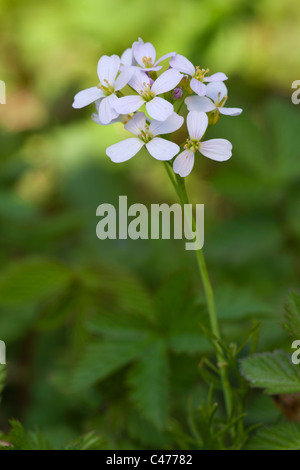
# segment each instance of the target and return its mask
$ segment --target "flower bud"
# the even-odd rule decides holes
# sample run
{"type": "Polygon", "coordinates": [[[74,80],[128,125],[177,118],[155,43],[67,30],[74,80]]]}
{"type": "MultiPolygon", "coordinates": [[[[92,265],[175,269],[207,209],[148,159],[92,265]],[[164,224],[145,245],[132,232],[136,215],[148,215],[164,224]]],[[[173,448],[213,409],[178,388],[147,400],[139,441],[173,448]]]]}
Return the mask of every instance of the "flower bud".
{"type": "Polygon", "coordinates": [[[177,100],[181,99],[183,93],[181,88],[180,87],[176,87],[173,91],[173,96],[175,100],[177,100]]]}

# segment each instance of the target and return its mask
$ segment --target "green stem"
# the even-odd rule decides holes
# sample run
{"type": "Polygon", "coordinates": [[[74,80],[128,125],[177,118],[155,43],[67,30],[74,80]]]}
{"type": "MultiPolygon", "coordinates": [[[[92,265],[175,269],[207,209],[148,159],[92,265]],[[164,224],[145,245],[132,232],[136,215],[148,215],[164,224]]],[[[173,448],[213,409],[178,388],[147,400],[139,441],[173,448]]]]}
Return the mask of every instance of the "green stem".
{"type": "MultiPolygon", "coordinates": [[[[211,284],[202,250],[200,249],[196,251],[197,263],[201,277],[206,299],[210,320],[211,330],[213,334],[217,339],[215,346],[222,384],[224,399],[228,418],[230,418],[232,414],[232,397],[230,383],[228,377],[227,365],[222,350],[218,341],[221,339],[216,310],[213,290],[211,284]]],[[[180,199],[182,205],[184,208],[184,204],[189,204],[189,201],[185,186],[184,178],[182,178],[176,174],[176,180],[175,180],[171,171],[167,164],[165,163],[166,168],[171,181],[180,199]]],[[[190,222],[194,231],[197,229],[194,216],[190,222]]]]}

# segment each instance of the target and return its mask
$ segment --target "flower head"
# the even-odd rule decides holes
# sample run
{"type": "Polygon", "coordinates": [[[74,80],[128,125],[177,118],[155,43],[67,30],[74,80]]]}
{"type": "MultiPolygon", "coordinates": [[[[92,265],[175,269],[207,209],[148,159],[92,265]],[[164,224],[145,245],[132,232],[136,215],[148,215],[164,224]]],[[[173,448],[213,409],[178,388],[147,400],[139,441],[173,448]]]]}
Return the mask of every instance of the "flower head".
{"type": "Polygon", "coordinates": [[[197,95],[201,96],[205,96],[206,92],[206,86],[204,82],[221,82],[229,78],[223,73],[219,72],[214,74],[210,76],[206,76],[210,69],[202,69],[198,66],[196,67],[185,57],[177,53],[170,61],[170,66],[175,69],[179,71],[192,77],[190,83],[191,88],[197,95]]]}
{"type": "Polygon", "coordinates": [[[206,97],[194,96],[185,98],[185,102],[189,111],[209,112],[216,111],[221,114],[225,115],[236,116],[240,115],[242,112],[242,108],[230,108],[224,107],[228,97],[228,93],[227,88],[223,82],[215,82],[209,83],[206,87],[206,97]]]}
{"type": "Polygon", "coordinates": [[[138,66],[145,71],[158,71],[163,67],[158,65],[160,63],[166,59],[175,56],[177,53],[173,52],[166,54],[156,61],[156,51],[153,45],[149,43],[135,43],[132,49],[134,58],[138,66]]]}
{"type": "Polygon", "coordinates": [[[157,96],[173,89],[180,81],[182,76],[177,70],[170,69],[163,73],[151,85],[151,80],[149,76],[143,72],[137,71],[133,76],[129,82],[129,85],[139,94],[122,97],[115,101],[114,108],[118,114],[126,114],[136,112],[145,103],[148,114],[152,118],[159,121],[164,121],[173,113],[174,109],[172,104],[164,99],[157,96]]]}
{"type": "Polygon", "coordinates": [[[198,150],[203,155],[215,161],[226,161],[232,156],[232,145],[228,140],[222,139],[213,139],[203,142],[201,140],[206,131],[208,124],[208,117],[204,112],[190,111],[187,117],[187,124],[189,136],[184,147],[184,151],[179,154],[176,158],[173,165],[173,171],[183,177],[187,176],[191,171],[193,167],[195,154],[198,150]]]}
{"type": "Polygon", "coordinates": [[[176,144],[165,139],[158,137],[159,135],[174,132],[182,126],[184,119],[174,112],[163,122],[154,120],[149,124],[147,123],[145,114],[142,112],[137,112],[125,126],[126,129],[137,137],[130,138],[113,145],[107,148],[106,153],[111,159],[112,161],[117,163],[126,161],[133,157],[144,146],[146,146],[147,150],[155,159],[164,161],[172,159],[179,151],[179,146],[176,144]]]}
{"type": "Polygon", "coordinates": [[[134,73],[134,69],[129,67],[120,73],[120,58],[116,55],[112,56],[102,56],[98,63],[97,71],[100,82],[98,86],[87,89],[80,92],[75,96],[73,106],[75,108],[81,108],[98,100],[100,100],[99,109],[99,119],[102,124],[107,124],[118,117],[118,114],[114,108],[114,104],[117,100],[116,92],[122,89],[129,81],[134,73]]]}

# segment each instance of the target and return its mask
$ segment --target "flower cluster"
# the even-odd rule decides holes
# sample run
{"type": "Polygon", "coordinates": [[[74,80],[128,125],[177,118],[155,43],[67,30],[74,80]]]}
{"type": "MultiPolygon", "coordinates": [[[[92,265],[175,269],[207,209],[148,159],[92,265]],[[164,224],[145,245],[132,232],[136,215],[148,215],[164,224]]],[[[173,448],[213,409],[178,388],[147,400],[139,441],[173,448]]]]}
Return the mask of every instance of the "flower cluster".
{"type": "Polygon", "coordinates": [[[73,108],[81,108],[94,102],[98,111],[91,116],[98,125],[106,125],[121,121],[127,130],[135,136],[106,148],[106,152],[113,162],[124,162],[134,156],[144,146],[155,159],[165,161],[173,160],[173,171],[183,177],[187,176],[193,168],[195,152],[199,152],[204,156],[217,161],[226,161],[232,156],[232,145],[228,140],[220,139],[202,140],[208,125],[216,123],[221,115],[237,116],[243,111],[239,108],[225,107],[228,94],[224,81],[229,77],[220,72],[209,75],[209,70],[195,66],[185,57],[174,52],[165,55],[157,60],[154,46],[139,39],[120,56],[103,56],[99,59],[97,70],[99,81],[98,85],[80,92],[75,96],[73,108]],[[179,114],[184,103],[188,111],[186,121],[188,136],[184,143],[180,146],[171,141],[171,134],[178,130],[184,124],[184,118],[179,114]],[[169,61],[163,70],[161,63],[169,61]],[[166,134],[166,138],[159,137],[166,134]]]}

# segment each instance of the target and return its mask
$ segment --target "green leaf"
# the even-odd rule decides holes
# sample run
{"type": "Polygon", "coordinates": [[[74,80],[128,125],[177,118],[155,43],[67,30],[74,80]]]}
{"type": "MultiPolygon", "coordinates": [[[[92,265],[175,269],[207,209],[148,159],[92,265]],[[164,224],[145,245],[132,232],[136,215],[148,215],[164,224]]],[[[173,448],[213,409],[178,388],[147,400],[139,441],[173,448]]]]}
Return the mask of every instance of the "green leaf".
{"type": "Polygon", "coordinates": [[[286,423],[271,427],[266,427],[259,430],[255,437],[251,440],[247,446],[247,450],[300,450],[300,423],[286,423]]]}
{"type": "MultiPolygon", "coordinates": [[[[9,424],[13,427],[12,428],[7,438],[7,441],[13,445],[13,450],[31,450],[31,447],[28,439],[24,429],[20,422],[16,420],[11,420],[9,424]]],[[[9,447],[8,450],[10,449],[9,447]]]]}
{"type": "Polygon", "coordinates": [[[66,446],[64,450],[79,450],[83,451],[90,450],[103,450],[107,449],[107,443],[99,436],[94,432],[92,431],[87,434],[72,441],[66,446]]]}
{"type": "Polygon", "coordinates": [[[131,369],[128,376],[128,383],[131,389],[131,399],[140,413],[156,427],[161,430],[166,426],[168,418],[169,404],[169,367],[165,345],[162,341],[157,341],[146,350],[143,356],[131,369]]]}
{"type": "Polygon", "coordinates": [[[283,327],[294,337],[300,338],[300,294],[296,292],[291,292],[289,296],[285,307],[285,311],[283,327]]]}
{"type": "Polygon", "coordinates": [[[26,302],[38,301],[45,297],[53,294],[67,287],[70,283],[72,279],[72,273],[68,268],[63,265],[51,260],[45,260],[29,259],[11,265],[6,272],[1,274],[0,281],[0,303],[5,304],[22,304],[26,302]]]}
{"type": "Polygon", "coordinates": [[[291,359],[288,354],[283,351],[276,351],[272,353],[257,354],[242,360],[241,361],[241,369],[242,373],[250,382],[253,387],[264,388],[267,394],[287,394],[300,392],[300,369],[291,363],[291,359]]]}
{"type": "Polygon", "coordinates": [[[137,341],[105,340],[99,343],[89,344],[74,372],[72,383],[73,388],[77,391],[88,387],[106,378],[131,362],[142,354],[149,341],[141,340],[137,341]]]}

